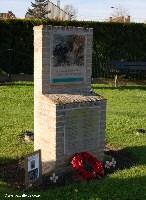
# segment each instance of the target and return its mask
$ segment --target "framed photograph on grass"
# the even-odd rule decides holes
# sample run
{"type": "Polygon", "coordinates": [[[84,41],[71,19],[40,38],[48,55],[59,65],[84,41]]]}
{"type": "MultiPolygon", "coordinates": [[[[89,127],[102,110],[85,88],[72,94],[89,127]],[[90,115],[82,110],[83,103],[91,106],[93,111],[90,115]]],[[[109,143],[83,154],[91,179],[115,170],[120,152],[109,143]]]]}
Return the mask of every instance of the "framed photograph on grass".
{"type": "Polygon", "coordinates": [[[39,150],[34,152],[30,154],[28,154],[25,158],[25,180],[26,188],[29,188],[30,185],[35,183],[37,184],[41,184],[42,180],[42,175],[41,158],[41,150],[39,150]]]}

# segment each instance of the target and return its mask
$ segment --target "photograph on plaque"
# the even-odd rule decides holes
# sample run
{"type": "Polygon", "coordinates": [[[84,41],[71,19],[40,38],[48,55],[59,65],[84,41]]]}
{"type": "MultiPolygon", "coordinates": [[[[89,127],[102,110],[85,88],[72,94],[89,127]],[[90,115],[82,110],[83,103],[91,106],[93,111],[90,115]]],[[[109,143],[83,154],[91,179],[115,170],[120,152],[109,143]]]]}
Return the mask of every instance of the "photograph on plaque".
{"type": "Polygon", "coordinates": [[[53,84],[57,84],[76,83],[82,83],[86,81],[85,79],[86,75],[85,58],[84,53],[85,55],[85,35],[81,34],[70,35],[62,34],[54,34],[53,37],[53,49],[51,73],[51,83],[53,84]]]}
{"type": "Polygon", "coordinates": [[[55,34],[53,40],[53,67],[61,67],[78,66],[84,66],[84,56],[85,40],[85,36],[83,35],[67,35],[55,34]]]}
{"type": "Polygon", "coordinates": [[[41,151],[39,150],[40,151],[33,152],[33,153],[26,156],[26,164],[25,162],[26,168],[26,185],[30,185],[29,184],[39,180],[40,182],[42,174],[41,169],[41,151]]]}

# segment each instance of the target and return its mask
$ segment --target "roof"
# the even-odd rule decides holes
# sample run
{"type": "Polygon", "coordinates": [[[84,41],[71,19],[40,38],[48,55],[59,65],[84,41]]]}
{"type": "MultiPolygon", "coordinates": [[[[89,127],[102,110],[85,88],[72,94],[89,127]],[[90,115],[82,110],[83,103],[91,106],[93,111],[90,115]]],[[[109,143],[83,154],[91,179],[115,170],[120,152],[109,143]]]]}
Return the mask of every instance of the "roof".
{"type": "Polygon", "coordinates": [[[121,16],[114,18],[110,17],[110,22],[130,22],[130,16],[127,16],[127,18],[123,16],[121,16]]]}
{"type": "Polygon", "coordinates": [[[9,13],[0,13],[0,18],[16,18],[16,16],[10,11],[7,12],[9,13]]]}
{"type": "Polygon", "coordinates": [[[68,15],[70,15],[70,14],[66,12],[55,4],[53,3],[49,0],[47,1],[49,2],[54,5],[54,6],[59,8],[61,10],[68,15]]]}

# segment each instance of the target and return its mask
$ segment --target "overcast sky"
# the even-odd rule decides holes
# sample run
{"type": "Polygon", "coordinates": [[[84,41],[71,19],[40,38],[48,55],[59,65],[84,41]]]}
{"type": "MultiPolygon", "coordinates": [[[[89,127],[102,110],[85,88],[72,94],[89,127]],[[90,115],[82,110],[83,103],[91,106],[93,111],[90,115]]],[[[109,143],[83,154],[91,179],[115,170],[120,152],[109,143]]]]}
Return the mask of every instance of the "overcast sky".
{"type": "MultiPolygon", "coordinates": [[[[99,21],[103,21],[111,16],[113,9],[110,7],[114,7],[116,8],[119,4],[128,9],[130,16],[131,14],[132,21],[139,22],[144,22],[146,19],[146,0],[61,0],[61,7],[63,10],[64,5],[68,4],[72,4],[74,7],[78,9],[78,15],[77,19],[79,20],[83,20],[88,21],[88,20],[99,21]]],[[[19,18],[24,18],[26,12],[28,7],[31,7],[31,1],[35,3],[35,0],[0,0],[0,12],[4,12],[11,11],[19,18]]],[[[52,2],[56,4],[58,0],[52,0],[52,2]]]]}

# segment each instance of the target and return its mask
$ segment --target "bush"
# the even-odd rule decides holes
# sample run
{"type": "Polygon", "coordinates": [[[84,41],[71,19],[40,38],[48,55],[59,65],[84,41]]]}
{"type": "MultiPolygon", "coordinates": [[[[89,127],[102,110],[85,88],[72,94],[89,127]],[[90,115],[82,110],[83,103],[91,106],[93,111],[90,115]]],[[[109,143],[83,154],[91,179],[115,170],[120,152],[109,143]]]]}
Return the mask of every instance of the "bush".
{"type": "Polygon", "coordinates": [[[81,26],[94,29],[93,34],[94,34],[93,45],[93,77],[108,77],[109,73],[106,68],[108,61],[146,61],[146,27],[144,24],[128,23],[91,22],[83,21],[60,21],[50,20],[10,19],[0,19],[0,57],[2,69],[7,72],[9,71],[9,64],[11,67],[11,73],[18,73],[33,74],[33,26],[42,24],[46,25],[63,26],[75,26],[79,27],[81,26]],[[12,49],[14,50],[7,50],[12,49]]]}

